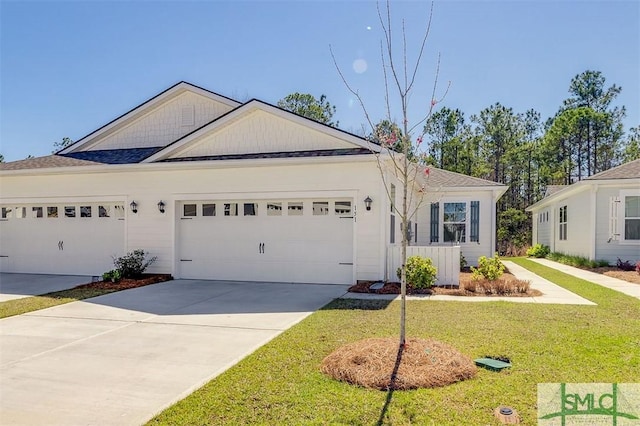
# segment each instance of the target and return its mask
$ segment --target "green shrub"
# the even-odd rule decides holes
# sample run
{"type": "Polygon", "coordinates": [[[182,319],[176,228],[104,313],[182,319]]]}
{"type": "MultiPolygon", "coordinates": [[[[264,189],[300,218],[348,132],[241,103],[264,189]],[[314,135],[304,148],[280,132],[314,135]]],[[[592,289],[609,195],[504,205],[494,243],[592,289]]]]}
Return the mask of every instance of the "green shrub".
{"type": "Polygon", "coordinates": [[[145,258],[148,253],[140,249],[138,249],[128,253],[124,256],[114,259],[114,263],[115,267],[119,272],[122,278],[136,278],[140,277],[147,267],[156,261],[157,257],[151,258],[145,261],[145,258]]]}
{"type": "Polygon", "coordinates": [[[499,256],[497,253],[491,258],[486,258],[485,256],[481,256],[478,260],[478,268],[471,267],[474,279],[479,279],[483,277],[489,281],[493,281],[499,278],[503,274],[506,269],[504,265],[500,260],[499,256]]]}
{"type": "Polygon", "coordinates": [[[121,274],[119,270],[115,269],[109,271],[102,274],[102,277],[103,281],[107,281],[116,282],[120,280],[121,278],[121,274]]]}
{"type": "MultiPolygon", "coordinates": [[[[412,256],[407,259],[405,266],[406,268],[406,275],[407,285],[416,289],[427,289],[432,287],[437,278],[437,268],[432,264],[432,260],[429,258],[425,258],[418,256],[412,256]]],[[[401,278],[401,268],[398,268],[397,272],[398,278],[401,278]]]]}
{"type": "Polygon", "coordinates": [[[545,258],[550,252],[550,248],[547,246],[539,243],[534,246],[530,247],[526,252],[527,256],[531,257],[540,258],[545,258]]]}
{"type": "Polygon", "coordinates": [[[548,259],[567,265],[585,269],[590,269],[600,267],[604,267],[609,266],[609,262],[605,260],[591,260],[585,257],[580,256],[568,255],[558,252],[554,252],[547,255],[548,259]]]}
{"type": "Polygon", "coordinates": [[[468,264],[466,260],[466,259],[462,253],[461,251],[460,254],[460,271],[462,271],[466,268],[468,264]]]}

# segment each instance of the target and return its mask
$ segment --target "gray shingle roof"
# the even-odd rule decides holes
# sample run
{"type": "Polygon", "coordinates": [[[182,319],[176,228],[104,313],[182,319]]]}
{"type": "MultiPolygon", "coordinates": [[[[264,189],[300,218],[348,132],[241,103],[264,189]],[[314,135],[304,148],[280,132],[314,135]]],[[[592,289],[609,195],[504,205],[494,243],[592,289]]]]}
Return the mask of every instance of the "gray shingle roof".
{"type": "Polygon", "coordinates": [[[481,187],[494,186],[499,187],[504,186],[503,184],[479,178],[473,177],[458,173],[440,169],[430,166],[427,181],[427,186],[435,188],[440,187],[481,187]]]}
{"type": "Polygon", "coordinates": [[[598,180],[621,179],[636,179],[640,178],[640,159],[637,159],[621,165],[599,173],[591,176],[584,180],[598,180]]]}
{"type": "Polygon", "coordinates": [[[544,196],[547,197],[556,193],[568,186],[566,185],[548,185],[544,196]]]}
{"type": "Polygon", "coordinates": [[[118,149],[103,150],[83,151],[65,154],[60,154],[66,157],[97,162],[107,164],[127,164],[138,163],[163,148],[164,147],[153,147],[149,148],[140,148],[118,149]]]}
{"type": "Polygon", "coordinates": [[[65,167],[84,166],[101,164],[101,163],[57,155],[50,155],[48,156],[38,157],[34,158],[4,163],[0,163],[0,170],[14,170],[37,169],[65,167]]]}

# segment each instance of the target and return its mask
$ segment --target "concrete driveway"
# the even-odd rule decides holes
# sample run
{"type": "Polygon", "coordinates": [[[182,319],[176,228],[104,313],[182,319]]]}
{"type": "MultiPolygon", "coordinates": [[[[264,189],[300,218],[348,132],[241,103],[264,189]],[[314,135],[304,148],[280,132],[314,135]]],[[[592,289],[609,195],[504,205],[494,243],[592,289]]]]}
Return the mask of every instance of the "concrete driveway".
{"type": "Polygon", "coordinates": [[[72,288],[78,285],[89,283],[93,280],[91,276],[59,275],[34,274],[12,273],[0,273],[0,302],[53,292],[72,288]]]}
{"type": "Polygon", "coordinates": [[[168,406],[181,399],[329,301],[345,293],[347,286],[302,284],[226,282],[190,280],[177,280],[116,293],[0,320],[0,423],[16,425],[134,425],[143,423],[168,406]]]}

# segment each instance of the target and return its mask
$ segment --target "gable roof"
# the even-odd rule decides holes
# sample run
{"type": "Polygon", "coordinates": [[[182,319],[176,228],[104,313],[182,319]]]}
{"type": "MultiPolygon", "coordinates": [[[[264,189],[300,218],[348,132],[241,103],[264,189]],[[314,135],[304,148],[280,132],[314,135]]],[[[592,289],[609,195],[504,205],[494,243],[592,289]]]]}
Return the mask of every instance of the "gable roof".
{"type": "Polygon", "coordinates": [[[547,186],[544,197],[546,197],[554,194],[564,189],[568,185],[547,185],[547,186]]]}
{"type": "Polygon", "coordinates": [[[635,179],[640,178],[640,159],[637,159],[618,166],[596,174],[589,177],[584,180],[598,180],[621,179],[635,179]]]}
{"type": "Polygon", "coordinates": [[[225,96],[216,93],[184,81],[181,81],[172,86],[123,114],[80,139],[71,145],[55,153],[58,154],[67,154],[75,152],[88,145],[101,136],[126,123],[131,122],[144,115],[150,110],[168,100],[188,91],[201,95],[234,108],[242,104],[241,103],[225,96]]]}
{"type": "Polygon", "coordinates": [[[78,159],[54,154],[46,156],[10,162],[4,163],[0,163],[0,170],[15,170],[38,169],[81,166],[98,165],[102,163],[82,159],[78,159]]]}
{"type": "Polygon", "coordinates": [[[428,177],[426,182],[428,187],[486,187],[507,188],[506,186],[500,183],[469,176],[455,172],[445,170],[433,167],[429,167],[428,177]]]}

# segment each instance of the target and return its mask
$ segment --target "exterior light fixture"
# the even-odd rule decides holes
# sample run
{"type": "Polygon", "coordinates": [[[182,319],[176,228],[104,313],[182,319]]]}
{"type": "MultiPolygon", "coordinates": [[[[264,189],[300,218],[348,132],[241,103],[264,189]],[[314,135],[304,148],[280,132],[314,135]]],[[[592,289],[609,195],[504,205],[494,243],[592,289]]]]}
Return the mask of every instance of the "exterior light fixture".
{"type": "Polygon", "coordinates": [[[161,199],[157,204],[158,208],[160,212],[161,213],[165,213],[165,204],[161,199]]]}
{"type": "Polygon", "coordinates": [[[371,209],[372,200],[368,195],[364,200],[365,206],[367,211],[370,211],[371,209]]]}
{"type": "Polygon", "coordinates": [[[137,206],[138,207],[137,203],[134,201],[133,200],[130,204],[131,211],[135,214],[138,212],[137,206]]]}

